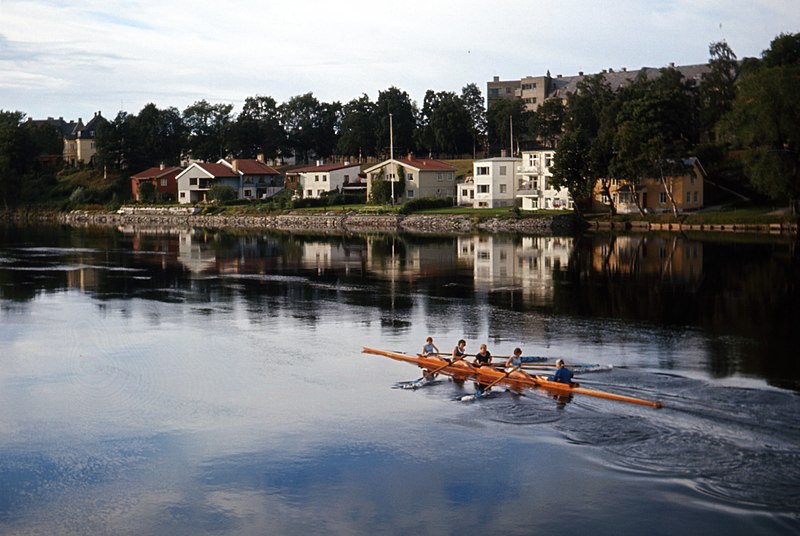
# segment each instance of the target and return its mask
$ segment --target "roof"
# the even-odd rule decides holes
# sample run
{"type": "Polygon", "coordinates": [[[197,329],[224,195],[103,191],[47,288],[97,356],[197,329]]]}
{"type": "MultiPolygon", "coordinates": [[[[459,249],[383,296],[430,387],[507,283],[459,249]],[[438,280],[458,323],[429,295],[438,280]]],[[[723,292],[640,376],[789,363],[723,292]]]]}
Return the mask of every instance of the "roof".
{"type": "MultiPolygon", "coordinates": [[[[260,160],[254,159],[237,159],[236,161],[239,172],[245,175],[280,175],[280,172],[260,160]]],[[[220,160],[219,163],[225,163],[225,165],[232,166],[232,162],[225,160],[220,160]]]]}
{"type": "Polygon", "coordinates": [[[361,168],[359,164],[349,164],[326,164],[309,166],[293,169],[291,173],[301,173],[324,172],[328,172],[343,169],[355,167],[361,168]]]}
{"type": "Polygon", "coordinates": [[[432,159],[423,159],[408,158],[404,159],[390,159],[379,163],[365,170],[365,172],[370,172],[385,166],[393,161],[405,166],[411,167],[423,171],[455,171],[456,167],[441,161],[432,159]]]}
{"type": "Polygon", "coordinates": [[[519,157],[493,157],[477,160],[475,160],[475,163],[486,162],[519,162],[523,159],[519,157]]]}
{"type": "Polygon", "coordinates": [[[46,119],[36,120],[29,118],[26,123],[27,124],[35,126],[44,125],[50,125],[58,128],[62,136],[66,136],[72,133],[78,125],[78,123],[74,121],[66,122],[63,117],[55,118],[49,117],[46,119]]]}
{"type": "Polygon", "coordinates": [[[180,173],[183,169],[179,167],[174,166],[164,167],[162,170],[161,166],[149,168],[141,172],[131,176],[132,179],[160,178],[160,177],[175,173],[180,173]]]}
{"type": "Polygon", "coordinates": [[[96,136],[96,132],[98,125],[102,122],[106,122],[106,120],[99,111],[94,114],[92,119],[88,122],[81,128],[77,128],[75,132],[79,138],[93,138],[96,136]]]}
{"type": "Polygon", "coordinates": [[[181,175],[189,170],[193,167],[198,167],[214,178],[221,177],[238,177],[238,174],[234,173],[231,168],[223,164],[211,163],[195,162],[180,173],[181,175]]]}

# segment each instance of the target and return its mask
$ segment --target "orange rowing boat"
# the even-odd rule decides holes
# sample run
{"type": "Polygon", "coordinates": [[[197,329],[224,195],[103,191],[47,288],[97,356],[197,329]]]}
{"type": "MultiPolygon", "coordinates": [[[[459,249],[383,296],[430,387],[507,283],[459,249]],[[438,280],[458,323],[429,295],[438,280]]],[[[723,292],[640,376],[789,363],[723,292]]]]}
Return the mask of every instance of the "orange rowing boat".
{"type": "Polygon", "coordinates": [[[427,371],[435,371],[460,380],[472,379],[483,385],[492,385],[496,383],[504,383],[517,390],[528,388],[543,388],[561,395],[579,394],[659,408],[663,407],[661,402],[648,400],[592,389],[584,388],[576,385],[550,381],[544,376],[531,375],[521,370],[515,370],[508,373],[491,366],[476,367],[463,360],[457,360],[451,363],[438,356],[413,356],[401,353],[381,350],[367,347],[363,347],[361,352],[390,358],[396,360],[414,364],[427,371]]]}

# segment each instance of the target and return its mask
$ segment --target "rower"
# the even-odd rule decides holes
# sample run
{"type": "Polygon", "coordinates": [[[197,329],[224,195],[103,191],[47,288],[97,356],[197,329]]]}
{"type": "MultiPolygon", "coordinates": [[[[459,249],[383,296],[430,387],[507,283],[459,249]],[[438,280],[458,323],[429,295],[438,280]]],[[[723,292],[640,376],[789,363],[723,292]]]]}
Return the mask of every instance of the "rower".
{"type": "Polygon", "coordinates": [[[452,356],[451,357],[452,361],[456,361],[462,359],[466,356],[466,342],[464,339],[460,339],[454,348],[452,352],[452,356]]]}
{"type": "Polygon", "coordinates": [[[473,365],[479,367],[485,365],[490,365],[492,357],[490,352],[488,350],[486,344],[481,344],[479,353],[475,355],[475,359],[473,361],[473,365]]]}
{"type": "Polygon", "coordinates": [[[554,374],[547,378],[549,382],[550,381],[564,383],[569,385],[573,384],[572,383],[573,372],[566,367],[563,359],[557,359],[556,364],[557,368],[554,374]]]}
{"type": "Polygon", "coordinates": [[[421,355],[423,357],[425,357],[439,354],[439,350],[433,342],[433,338],[429,336],[426,340],[426,343],[423,347],[421,355]]]}
{"type": "Polygon", "coordinates": [[[518,347],[513,350],[512,356],[509,357],[504,366],[507,369],[513,367],[520,367],[523,361],[522,358],[522,350],[518,347]]]}

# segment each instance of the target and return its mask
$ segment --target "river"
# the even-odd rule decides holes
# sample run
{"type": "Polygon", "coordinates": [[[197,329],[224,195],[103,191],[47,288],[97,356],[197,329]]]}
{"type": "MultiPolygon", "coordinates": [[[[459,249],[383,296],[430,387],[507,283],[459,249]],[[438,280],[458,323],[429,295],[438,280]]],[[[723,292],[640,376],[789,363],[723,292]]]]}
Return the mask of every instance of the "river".
{"type": "Polygon", "coordinates": [[[800,529],[800,362],[797,351],[800,293],[800,255],[793,241],[774,236],[653,234],[587,234],[579,237],[349,235],[333,236],[193,229],[93,228],[0,226],[0,534],[482,534],[796,534],[800,529]],[[521,396],[497,387],[489,398],[462,402],[474,389],[442,378],[417,390],[395,388],[421,376],[418,368],[361,352],[362,345],[415,354],[429,335],[447,353],[463,337],[472,353],[484,342],[495,355],[507,355],[518,345],[524,353],[579,363],[612,364],[613,370],[576,376],[584,386],[663,402],[661,409],[581,396],[565,401],[534,389],[521,396]]]}

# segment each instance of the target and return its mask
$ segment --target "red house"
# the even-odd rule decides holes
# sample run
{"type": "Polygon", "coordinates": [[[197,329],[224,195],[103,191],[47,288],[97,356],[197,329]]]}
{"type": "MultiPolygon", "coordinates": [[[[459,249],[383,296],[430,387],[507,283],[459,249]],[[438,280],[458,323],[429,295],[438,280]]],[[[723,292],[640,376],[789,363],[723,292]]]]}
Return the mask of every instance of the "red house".
{"type": "Polygon", "coordinates": [[[139,194],[139,185],[144,182],[150,182],[154,185],[157,196],[160,200],[167,200],[176,201],[178,189],[176,178],[179,173],[183,171],[183,168],[171,166],[166,168],[163,164],[159,167],[153,167],[139,173],[131,177],[131,185],[133,197],[137,202],[141,201],[139,194]]]}

